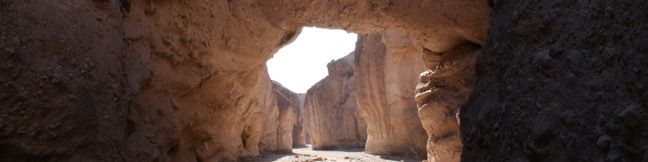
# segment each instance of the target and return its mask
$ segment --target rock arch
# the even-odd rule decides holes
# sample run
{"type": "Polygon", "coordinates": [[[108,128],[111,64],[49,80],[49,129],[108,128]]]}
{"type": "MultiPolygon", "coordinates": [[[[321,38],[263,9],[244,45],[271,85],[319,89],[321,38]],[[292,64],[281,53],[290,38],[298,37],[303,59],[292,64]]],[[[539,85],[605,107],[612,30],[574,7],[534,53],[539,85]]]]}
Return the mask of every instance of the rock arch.
{"type": "MultiPolygon", "coordinates": [[[[363,34],[393,29],[403,30],[416,40],[419,47],[432,53],[426,54],[428,68],[437,67],[446,58],[436,56],[468,43],[482,44],[486,38],[489,11],[487,1],[477,0],[398,1],[388,0],[342,0],[338,1],[318,0],[309,1],[293,0],[272,1],[260,0],[193,0],[189,1],[171,0],[92,1],[68,0],[53,2],[42,0],[32,0],[17,2],[3,2],[2,12],[14,17],[3,17],[1,21],[14,23],[2,30],[18,31],[8,35],[21,37],[17,44],[35,49],[34,53],[43,52],[53,54],[18,60],[24,68],[32,69],[33,75],[48,74],[45,67],[30,66],[25,62],[48,59],[40,62],[62,66],[60,71],[85,72],[61,79],[68,85],[78,84],[105,91],[87,95],[76,88],[59,89],[53,88],[44,89],[49,93],[85,97],[64,99],[61,105],[69,107],[60,112],[75,112],[68,118],[60,118],[59,124],[77,131],[90,132],[98,138],[95,143],[105,143],[108,148],[75,149],[90,142],[83,140],[68,144],[53,143],[20,145],[25,152],[58,152],[51,156],[61,159],[90,159],[114,161],[123,158],[148,161],[155,160],[193,161],[198,160],[220,161],[235,160],[242,156],[258,156],[258,148],[244,144],[252,141],[242,139],[242,134],[257,131],[253,123],[258,123],[258,117],[251,113],[260,111],[258,91],[271,89],[267,76],[262,74],[264,62],[274,53],[298,34],[301,26],[314,26],[343,29],[363,34]],[[69,53],[70,49],[80,55],[60,60],[56,52],[69,53]],[[96,123],[86,123],[90,116],[107,116],[96,123]],[[112,51],[101,55],[84,54],[85,51],[112,51]],[[59,42],[49,46],[42,46],[36,42],[59,42]],[[30,19],[21,16],[40,10],[30,19]],[[40,37],[39,32],[61,33],[63,35],[50,34],[40,37]],[[101,150],[106,154],[94,156],[89,153],[101,150]],[[85,123],[85,127],[75,127],[69,123],[85,123]],[[35,26],[27,30],[17,29],[24,25],[35,26]],[[83,69],[86,62],[96,68],[83,69]],[[100,110],[90,109],[86,107],[106,107],[100,110]],[[124,131],[107,132],[93,129],[124,131]],[[64,27],[66,22],[75,26],[64,27]],[[63,151],[50,148],[61,147],[63,151]]],[[[20,134],[6,133],[8,145],[19,145],[20,134]]],[[[37,94],[35,88],[28,85],[15,85],[21,89],[35,89],[26,93],[30,98],[37,94]]],[[[17,119],[17,125],[31,128],[29,121],[17,119]]],[[[6,110],[6,114],[15,114],[24,107],[18,107],[6,110]]],[[[27,105],[19,97],[6,102],[27,105]]],[[[61,136],[55,133],[41,138],[47,140],[61,136]]],[[[36,104],[46,104],[54,101],[35,100],[36,104]]],[[[27,113],[27,118],[39,115],[27,113]]]]}

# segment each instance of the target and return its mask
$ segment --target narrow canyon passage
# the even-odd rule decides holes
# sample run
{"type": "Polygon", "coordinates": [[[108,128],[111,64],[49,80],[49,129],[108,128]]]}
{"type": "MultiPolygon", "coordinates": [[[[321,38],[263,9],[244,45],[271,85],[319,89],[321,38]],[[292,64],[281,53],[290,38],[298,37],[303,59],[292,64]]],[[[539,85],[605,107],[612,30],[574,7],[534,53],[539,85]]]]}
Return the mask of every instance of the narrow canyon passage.
{"type": "Polygon", "coordinates": [[[269,156],[302,154],[305,161],[311,155],[337,161],[339,151],[349,151],[349,158],[363,158],[398,157],[430,162],[485,161],[648,161],[648,24],[648,0],[603,1],[523,0],[57,0],[0,0],[0,161],[133,161],[224,162],[258,160],[269,156]],[[310,88],[291,90],[292,85],[273,81],[266,63],[281,49],[291,44],[304,31],[303,27],[338,29],[357,34],[354,48],[321,66],[327,74],[310,88]]]}
{"type": "MultiPolygon", "coordinates": [[[[287,84],[277,83],[285,91],[292,89],[302,93],[299,102],[292,102],[298,109],[298,121],[294,122],[295,128],[299,127],[304,129],[293,129],[293,135],[304,134],[308,137],[309,149],[315,153],[323,153],[329,150],[336,153],[338,160],[345,160],[342,156],[346,155],[358,157],[355,161],[379,160],[376,155],[383,155],[421,161],[425,154],[425,132],[418,122],[413,94],[419,73],[424,71],[424,66],[421,58],[422,50],[414,47],[412,37],[401,31],[393,30],[367,35],[354,36],[350,38],[329,36],[341,31],[310,28],[305,28],[296,39],[278,52],[268,63],[268,70],[272,78],[287,84]],[[309,78],[318,73],[315,66],[327,67],[327,73],[316,79],[309,78]],[[318,62],[323,56],[316,55],[329,55],[331,62],[318,62]],[[356,46],[350,49],[340,42],[351,43],[356,46]],[[386,93],[373,97],[368,97],[381,91],[386,93]],[[307,84],[309,80],[319,80],[319,82],[307,84]],[[326,51],[341,48],[347,51],[326,51]],[[344,52],[343,58],[335,52],[344,52]],[[359,98],[355,96],[367,96],[367,98],[359,98]],[[328,46],[321,49],[317,46],[328,46]],[[308,87],[307,91],[299,90],[308,87]],[[310,47],[301,49],[299,46],[310,47]],[[353,39],[349,42],[344,39],[353,39]]],[[[271,155],[272,152],[287,152],[282,150],[262,149],[262,156],[278,157],[282,155],[271,155]]],[[[305,139],[294,139],[293,146],[298,147],[305,139]]],[[[270,124],[275,120],[269,119],[266,123],[266,127],[276,127],[270,124]]],[[[267,146],[267,140],[262,139],[260,146],[267,146]]],[[[281,121],[275,126],[281,130],[281,121]]],[[[280,113],[282,105],[277,103],[280,113]]],[[[265,116],[276,116],[269,112],[265,116]]],[[[279,112],[277,118],[283,118],[279,112]]],[[[296,151],[305,151],[302,147],[296,151]]],[[[273,109],[273,107],[261,108],[264,109],[273,109]]],[[[327,159],[337,159],[331,156],[327,159]]]]}

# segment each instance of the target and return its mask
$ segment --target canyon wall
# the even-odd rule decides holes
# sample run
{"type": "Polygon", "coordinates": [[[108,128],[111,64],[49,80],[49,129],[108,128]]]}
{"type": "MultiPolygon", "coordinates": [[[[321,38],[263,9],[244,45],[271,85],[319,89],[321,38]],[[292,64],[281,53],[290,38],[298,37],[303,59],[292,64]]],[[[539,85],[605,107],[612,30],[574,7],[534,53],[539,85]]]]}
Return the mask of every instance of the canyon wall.
{"type": "Polygon", "coordinates": [[[252,157],[259,156],[261,152],[271,152],[277,150],[276,129],[269,129],[272,128],[276,128],[278,114],[276,100],[272,92],[273,88],[269,75],[265,67],[258,74],[259,79],[253,88],[253,92],[258,95],[253,96],[250,101],[245,105],[246,111],[241,111],[242,122],[241,124],[242,128],[241,137],[242,145],[239,149],[238,154],[242,157],[252,157]]]}
{"type": "MultiPolygon", "coordinates": [[[[307,125],[306,121],[308,121],[308,119],[305,113],[305,100],[306,94],[304,93],[297,93],[298,96],[300,108],[300,122],[302,122],[298,124],[300,124],[302,128],[302,132],[304,135],[304,146],[307,144],[312,144],[310,137],[310,136],[307,131],[307,125]]],[[[297,136],[292,136],[295,137],[297,136]]],[[[298,147],[300,147],[299,145],[298,147]]]]}
{"type": "Polygon", "coordinates": [[[40,0],[0,1],[1,24],[2,55],[1,98],[0,120],[2,125],[0,147],[4,150],[1,156],[11,160],[98,161],[234,161],[243,156],[257,156],[259,151],[274,150],[272,142],[259,144],[268,132],[263,129],[266,120],[276,120],[271,116],[266,116],[264,111],[271,111],[271,115],[282,113],[264,109],[272,103],[265,90],[271,89],[270,80],[263,75],[265,62],[280,48],[292,41],[304,25],[347,29],[354,32],[366,33],[379,31],[387,27],[403,29],[421,42],[423,48],[437,52],[442,52],[466,41],[481,43],[485,41],[488,18],[487,1],[476,0],[454,1],[329,1],[325,0],[305,1],[294,0],[286,1],[246,0],[242,1],[214,0],[181,1],[177,0],[62,0],[56,1],[40,0]]]}
{"type": "Polygon", "coordinates": [[[639,0],[617,1],[560,1],[556,0],[540,1],[520,0],[516,1],[492,1],[493,10],[490,34],[476,65],[476,85],[470,98],[461,110],[461,134],[464,144],[462,160],[467,161],[648,161],[648,89],[648,14],[648,1],[639,0]]]}
{"type": "Polygon", "coordinates": [[[266,133],[263,137],[260,146],[267,145],[262,152],[267,153],[288,153],[292,152],[293,140],[293,128],[299,117],[297,106],[294,101],[298,101],[297,95],[276,82],[272,81],[272,90],[267,92],[271,92],[271,96],[274,105],[262,108],[265,110],[262,116],[271,118],[265,118],[264,123],[264,129],[266,133]]]}
{"type": "Polygon", "coordinates": [[[263,69],[259,74],[259,79],[257,84],[254,88],[255,97],[249,104],[247,111],[242,114],[243,120],[243,131],[241,137],[243,145],[239,151],[239,155],[247,159],[258,156],[261,154],[282,153],[288,153],[292,152],[294,134],[293,130],[300,117],[298,113],[298,104],[299,100],[297,94],[287,89],[280,84],[271,80],[266,69],[263,69]]]}
{"type": "Polygon", "coordinates": [[[479,46],[467,44],[443,53],[436,53],[428,51],[423,54],[423,59],[430,70],[421,73],[417,87],[415,96],[418,109],[418,115],[428,135],[427,148],[428,161],[451,162],[456,162],[461,161],[462,146],[460,137],[459,118],[459,111],[468,98],[474,85],[475,75],[475,69],[474,67],[476,59],[479,54],[479,46]]]}
{"type": "Polygon", "coordinates": [[[276,103],[269,78],[259,73],[264,71],[264,62],[280,47],[291,41],[294,35],[299,32],[298,28],[288,29],[281,29],[274,27],[262,17],[260,12],[252,8],[246,9],[238,7],[225,1],[198,0],[194,1],[150,1],[138,0],[125,4],[124,36],[128,44],[126,49],[129,53],[125,64],[136,71],[129,75],[132,86],[139,90],[131,106],[138,110],[129,116],[133,124],[132,133],[127,139],[129,145],[125,151],[133,160],[148,161],[159,159],[168,159],[178,161],[233,161],[242,156],[257,156],[253,150],[247,150],[250,154],[241,154],[241,148],[253,148],[253,144],[245,145],[250,141],[242,140],[243,136],[257,136],[253,133],[258,129],[246,133],[246,120],[257,120],[261,117],[261,138],[257,144],[260,152],[273,152],[279,149],[278,136],[274,128],[279,122],[281,113],[272,102],[276,103]],[[259,111],[254,109],[261,109],[262,114],[255,117],[247,117],[242,114],[259,111]],[[255,93],[255,86],[262,86],[260,93],[255,93]],[[249,105],[257,101],[256,107],[249,105]],[[156,130],[169,130],[162,133],[156,130]],[[158,123],[170,123],[162,125],[158,123]]]}
{"type": "Polygon", "coordinates": [[[304,139],[303,132],[301,129],[300,111],[299,101],[299,97],[296,93],[289,90],[277,82],[273,81],[272,83],[275,95],[277,99],[277,106],[281,112],[279,116],[280,125],[278,129],[280,136],[280,142],[281,147],[280,151],[285,152],[292,152],[292,147],[297,143],[302,143],[301,147],[304,146],[304,139]]]}
{"type": "Polygon", "coordinates": [[[274,86],[266,70],[266,71],[261,73],[257,86],[262,88],[256,91],[256,101],[252,101],[257,103],[256,107],[250,108],[260,110],[261,115],[257,116],[262,120],[260,120],[261,130],[260,140],[258,144],[260,154],[261,153],[272,153],[276,151],[280,151],[281,146],[280,142],[279,127],[281,123],[280,118],[281,111],[278,106],[279,99],[274,91],[274,86]]]}
{"type": "Polygon", "coordinates": [[[368,127],[368,134],[366,148],[366,153],[386,155],[400,155],[416,157],[425,157],[425,143],[426,135],[416,114],[417,111],[413,94],[417,82],[418,74],[424,70],[424,65],[421,58],[422,49],[404,32],[389,30],[378,34],[362,35],[356,46],[356,57],[354,65],[355,91],[358,105],[363,115],[368,127]]]}
{"type": "Polygon", "coordinates": [[[327,65],[329,75],[314,85],[307,91],[304,102],[306,123],[307,131],[311,139],[313,149],[331,149],[349,147],[360,147],[364,146],[367,136],[366,127],[363,117],[358,110],[354,90],[354,75],[353,66],[354,54],[352,53],[342,58],[331,62],[327,65]]]}
{"type": "MultiPolygon", "coordinates": [[[[169,0],[24,0],[20,1],[0,1],[0,69],[3,73],[0,77],[0,157],[9,161],[232,161],[244,156],[257,156],[263,130],[267,95],[255,93],[271,89],[270,80],[263,76],[264,64],[271,55],[298,35],[300,27],[305,25],[345,29],[362,34],[378,32],[386,28],[402,29],[417,41],[426,56],[444,54],[469,46],[483,45],[482,49],[470,48],[458,54],[459,68],[445,68],[449,71],[470,68],[466,63],[474,59],[473,52],[482,51],[476,66],[475,88],[461,111],[462,161],[646,161],[647,103],[646,54],[647,2],[640,0],[614,2],[598,1],[533,1],[437,0],[433,1],[351,0],[336,1],[198,0],[189,1],[169,0]],[[493,7],[492,28],[488,33],[489,7],[493,7]]],[[[457,97],[445,105],[434,105],[434,93],[419,95],[419,115],[428,134],[428,147],[440,135],[455,133],[453,129],[433,129],[440,123],[453,124],[452,112],[468,92],[469,83],[456,90],[457,97]],[[429,115],[435,107],[441,107],[442,121],[429,115]]],[[[439,65],[448,66],[452,61],[437,60],[433,57],[425,62],[432,71],[424,73],[420,93],[443,86],[433,75],[439,65]]],[[[405,150],[418,156],[424,140],[405,149],[397,147],[379,147],[386,150],[373,150],[370,136],[366,147],[375,153],[386,153],[405,150]]],[[[357,92],[359,99],[378,98],[387,103],[386,97],[366,97],[357,92]]],[[[470,77],[447,72],[470,83],[470,77]]],[[[419,140],[418,134],[407,134],[406,138],[419,140]]],[[[368,90],[378,90],[387,86],[377,84],[368,90]]],[[[379,81],[361,80],[357,75],[356,82],[370,83],[379,81]]],[[[362,39],[378,41],[382,39],[368,36],[362,39]]]]}
{"type": "Polygon", "coordinates": [[[304,95],[306,94],[299,94],[295,93],[296,101],[294,101],[297,111],[297,120],[294,124],[292,138],[293,136],[293,147],[305,147],[306,145],[306,132],[305,123],[306,119],[304,117],[304,95]]]}

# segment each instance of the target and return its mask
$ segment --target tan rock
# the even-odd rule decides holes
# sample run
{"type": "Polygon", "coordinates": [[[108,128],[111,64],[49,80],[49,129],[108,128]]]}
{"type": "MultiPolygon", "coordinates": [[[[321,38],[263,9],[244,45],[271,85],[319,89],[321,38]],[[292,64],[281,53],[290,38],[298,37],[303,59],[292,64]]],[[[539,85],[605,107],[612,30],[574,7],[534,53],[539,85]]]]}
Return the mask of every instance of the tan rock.
{"type": "Polygon", "coordinates": [[[368,126],[368,137],[366,147],[366,152],[371,154],[412,156],[422,158],[425,154],[425,141],[426,135],[416,114],[416,107],[413,95],[418,73],[424,70],[424,66],[420,56],[421,50],[406,33],[395,31],[387,31],[380,34],[362,35],[356,48],[355,75],[355,87],[358,105],[368,126]]]}
{"type": "Polygon", "coordinates": [[[293,140],[293,147],[305,147],[306,145],[306,133],[304,113],[304,102],[305,94],[296,94],[297,100],[295,103],[298,111],[298,118],[293,128],[293,136],[292,134],[293,140]]]}
{"type": "Polygon", "coordinates": [[[294,138],[293,136],[294,132],[294,128],[299,119],[299,106],[298,108],[299,100],[297,94],[287,89],[277,82],[273,82],[273,88],[274,92],[277,102],[277,106],[279,110],[279,123],[277,127],[278,145],[276,152],[292,152],[292,147],[294,143],[294,138]]]}
{"type": "Polygon", "coordinates": [[[58,1],[38,0],[0,1],[0,18],[3,53],[12,54],[10,59],[2,59],[2,91],[12,95],[2,96],[1,123],[12,123],[2,125],[0,144],[30,157],[50,157],[56,161],[234,161],[243,156],[256,156],[258,150],[272,150],[280,145],[260,138],[273,138],[276,134],[263,128],[281,123],[281,111],[271,109],[270,80],[263,74],[265,62],[281,47],[289,43],[299,34],[299,29],[305,25],[346,29],[353,32],[367,33],[380,31],[386,28],[400,28],[411,34],[428,50],[442,52],[466,41],[480,43],[485,40],[488,27],[488,8],[484,0],[440,1],[399,1],[349,0],[339,1],[317,0],[311,1],[295,0],[279,1],[257,0],[200,0],[190,1],[168,0],[130,0],[108,1],[64,0],[58,1]],[[257,139],[262,143],[261,148],[254,146],[257,139]],[[23,141],[24,137],[37,140],[23,141]]]}
{"type": "Polygon", "coordinates": [[[259,152],[268,154],[271,153],[282,153],[291,152],[293,141],[293,127],[299,119],[297,106],[294,101],[299,101],[297,95],[276,82],[270,80],[266,70],[263,70],[260,76],[259,84],[255,88],[257,96],[255,101],[251,102],[251,106],[256,106],[246,113],[251,113],[250,118],[245,118],[252,121],[250,125],[244,126],[249,129],[244,130],[243,135],[244,147],[249,154],[240,153],[240,157],[251,157],[258,156],[259,152]]]}
{"type": "Polygon", "coordinates": [[[474,85],[475,76],[475,62],[479,53],[478,47],[471,45],[465,45],[456,49],[443,53],[428,53],[424,54],[425,61],[434,60],[440,60],[439,62],[431,63],[435,67],[429,67],[431,70],[421,73],[420,77],[419,84],[416,88],[416,99],[419,110],[418,115],[428,135],[427,149],[428,161],[435,162],[456,162],[461,161],[461,157],[462,145],[460,137],[459,119],[458,117],[460,108],[467,100],[471,92],[474,85]]]}
{"type": "Polygon", "coordinates": [[[329,75],[309,89],[305,98],[305,105],[306,127],[312,141],[313,149],[333,149],[343,147],[363,147],[366,140],[366,126],[357,109],[354,91],[353,76],[353,53],[352,53],[327,65],[329,70],[329,75]]]}
{"type": "Polygon", "coordinates": [[[248,102],[247,111],[242,111],[243,129],[241,133],[242,146],[239,151],[239,157],[252,157],[259,156],[261,151],[269,150],[273,152],[273,148],[268,148],[267,144],[271,142],[266,139],[266,131],[276,129],[265,129],[267,119],[272,118],[272,123],[276,123],[276,113],[272,113],[272,111],[277,111],[276,102],[272,97],[272,86],[270,83],[270,79],[266,69],[264,68],[259,74],[259,79],[253,90],[257,94],[248,102]],[[264,137],[263,145],[261,144],[262,136],[264,137]],[[274,114],[272,115],[265,115],[267,114],[274,114]]]}

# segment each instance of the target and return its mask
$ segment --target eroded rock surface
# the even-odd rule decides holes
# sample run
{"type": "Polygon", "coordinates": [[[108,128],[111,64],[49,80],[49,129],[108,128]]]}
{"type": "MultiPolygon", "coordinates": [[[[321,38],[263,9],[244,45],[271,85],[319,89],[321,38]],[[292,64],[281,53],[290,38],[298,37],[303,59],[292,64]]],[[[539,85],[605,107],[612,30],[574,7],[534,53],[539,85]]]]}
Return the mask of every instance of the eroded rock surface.
{"type": "MultiPolygon", "coordinates": [[[[121,32],[123,18],[118,4],[110,2],[72,0],[52,1],[42,0],[4,1],[0,2],[0,68],[0,161],[123,161],[134,158],[130,156],[121,157],[127,146],[124,139],[128,138],[133,131],[133,123],[126,120],[128,114],[137,111],[130,106],[137,90],[129,85],[129,78],[139,75],[130,73],[138,70],[129,68],[125,63],[127,58],[125,49],[127,45],[121,32]]],[[[170,121],[156,124],[171,125],[170,121]]],[[[160,131],[165,134],[172,133],[168,131],[160,131]]]]}
{"type": "Polygon", "coordinates": [[[0,35],[2,55],[1,100],[0,117],[3,121],[0,144],[10,160],[50,159],[57,161],[233,161],[243,156],[256,156],[261,148],[256,148],[262,140],[264,120],[274,118],[263,114],[269,99],[262,89],[269,89],[270,81],[262,75],[265,61],[281,47],[289,43],[304,25],[347,29],[356,32],[366,33],[379,31],[387,27],[400,28],[418,39],[423,47],[433,51],[443,52],[464,41],[483,42],[486,37],[488,9],[484,0],[440,1],[337,1],[319,0],[309,1],[295,0],[281,1],[253,0],[249,1],[211,0],[180,1],[176,0],[24,0],[24,1],[0,1],[0,35]]]}
{"type": "Polygon", "coordinates": [[[416,88],[416,101],[418,109],[418,115],[428,136],[427,145],[427,159],[431,162],[456,162],[461,161],[462,144],[461,144],[459,123],[459,110],[467,100],[473,87],[475,78],[475,62],[479,53],[479,46],[475,45],[463,45],[453,50],[442,53],[427,52],[423,54],[423,58],[430,69],[420,74],[419,83],[416,88]]]}
{"type": "Polygon", "coordinates": [[[305,94],[301,93],[303,94],[295,94],[296,96],[296,101],[294,101],[297,108],[298,119],[297,120],[294,125],[293,130],[293,136],[292,134],[293,140],[293,147],[305,147],[306,145],[306,132],[305,121],[304,104],[305,94]]]}
{"type": "Polygon", "coordinates": [[[265,68],[258,73],[259,80],[253,88],[253,92],[258,95],[253,96],[246,106],[247,111],[241,112],[242,122],[242,130],[241,135],[242,145],[240,148],[238,153],[240,157],[254,157],[259,156],[261,152],[271,152],[277,150],[276,137],[276,129],[269,129],[272,128],[276,128],[277,118],[278,115],[277,110],[277,101],[274,96],[273,89],[269,75],[265,68]],[[268,136],[274,137],[276,138],[268,138],[268,136]],[[271,127],[268,129],[265,127],[271,127]]]}
{"type": "Polygon", "coordinates": [[[299,119],[299,109],[298,104],[299,100],[297,94],[287,89],[277,82],[273,82],[273,88],[279,114],[277,129],[277,142],[278,146],[275,152],[292,152],[291,150],[294,143],[293,140],[296,137],[293,137],[294,133],[294,128],[299,119]]]}
{"type": "Polygon", "coordinates": [[[493,19],[488,41],[484,46],[476,67],[477,80],[473,93],[461,112],[461,133],[464,144],[462,160],[467,161],[648,161],[648,89],[648,43],[648,1],[637,0],[623,1],[562,1],[556,0],[540,1],[521,0],[517,1],[493,1],[493,19]]]}
{"type": "Polygon", "coordinates": [[[360,147],[364,146],[367,136],[366,131],[366,125],[357,108],[354,90],[354,76],[353,65],[354,55],[353,53],[328,64],[329,75],[309,89],[305,97],[305,114],[307,131],[311,139],[313,149],[333,149],[343,147],[360,147]]]}
{"type": "Polygon", "coordinates": [[[368,126],[368,139],[365,147],[368,154],[412,156],[419,158],[425,157],[425,143],[426,135],[416,114],[416,107],[414,97],[414,91],[419,73],[425,70],[421,55],[422,49],[405,33],[398,31],[387,31],[379,34],[362,35],[356,46],[356,59],[354,64],[355,91],[358,105],[368,126]]]}

